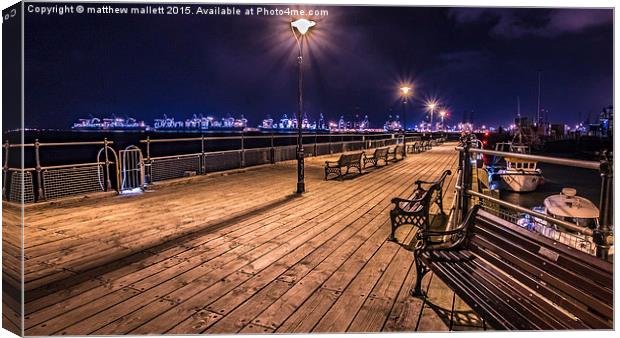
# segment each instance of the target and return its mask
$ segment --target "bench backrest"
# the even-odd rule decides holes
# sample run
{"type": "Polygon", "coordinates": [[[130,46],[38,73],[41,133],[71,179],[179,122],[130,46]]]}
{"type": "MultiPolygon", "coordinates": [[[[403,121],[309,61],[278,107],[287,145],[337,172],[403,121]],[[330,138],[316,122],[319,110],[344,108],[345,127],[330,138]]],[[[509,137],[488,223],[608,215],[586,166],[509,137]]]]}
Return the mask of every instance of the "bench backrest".
{"type": "Polygon", "coordinates": [[[476,216],[467,241],[467,248],[499,268],[518,281],[550,300],[578,318],[587,325],[594,328],[610,328],[613,315],[613,268],[612,264],[520,227],[479,209],[476,216]]]}
{"type": "Polygon", "coordinates": [[[451,170],[445,170],[437,181],[436,181],[439,187],[439,190],[442,190],[446,177],[452,174],[451,170]]]}
{"type": "Polygon", "coordinates": [[[388,154],[389,148],[390,147],[381,147],[383,148],[379,148],[375,149],[374,156],[375,158],[379,158],[384,157],[388,154]]]}
{"type": "Polygon", "coordinates": [[[359,153],[346,154],[342,154],[338,161],[341,166],[344,166],[349,165],[355,163],[360,163],[361,160],[363,155],[363,152],[357,152],[359,153]]]}

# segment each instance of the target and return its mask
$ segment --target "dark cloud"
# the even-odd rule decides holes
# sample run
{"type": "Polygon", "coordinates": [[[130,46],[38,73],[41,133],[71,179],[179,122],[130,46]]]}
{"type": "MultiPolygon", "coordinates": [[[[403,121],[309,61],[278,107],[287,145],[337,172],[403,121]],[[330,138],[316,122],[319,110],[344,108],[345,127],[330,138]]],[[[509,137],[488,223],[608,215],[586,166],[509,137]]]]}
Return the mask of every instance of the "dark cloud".
{"type": "Polygon", "coordinates": [[[552,9],[548,10],[530,9],[481,8],[458,8],[449,10],[449,16],[459,24],[486,23],[490,26],[490,34],[497,37],[510,38],[518,38],[530,36],[545,37],[549,38],[569,33],[579,33],[593,27],[611,23],[613,19],[613,12],[608,9],[552,9]]]}

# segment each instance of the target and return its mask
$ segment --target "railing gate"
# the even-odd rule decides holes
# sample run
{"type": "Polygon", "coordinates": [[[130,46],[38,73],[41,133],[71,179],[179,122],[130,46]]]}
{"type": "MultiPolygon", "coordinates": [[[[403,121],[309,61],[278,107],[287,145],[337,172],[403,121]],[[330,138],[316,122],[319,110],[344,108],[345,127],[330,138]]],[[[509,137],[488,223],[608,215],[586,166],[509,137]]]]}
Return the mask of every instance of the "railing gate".
{"type": "Polygon", "coordinates": [[[145,185],[145,172],[144,159],[141,151],[138,147],[131,145],[124,149],[119,151],[119,159],[120,157],[119,170],[120,192],[132,190],[138,188],[143,189],[145,185]]]}

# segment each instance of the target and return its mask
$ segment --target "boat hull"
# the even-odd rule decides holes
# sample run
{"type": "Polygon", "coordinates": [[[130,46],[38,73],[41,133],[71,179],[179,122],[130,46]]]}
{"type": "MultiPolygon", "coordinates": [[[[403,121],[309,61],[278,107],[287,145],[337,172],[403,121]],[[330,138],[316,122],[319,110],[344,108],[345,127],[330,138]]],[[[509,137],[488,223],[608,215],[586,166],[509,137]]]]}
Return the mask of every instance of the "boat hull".
{"type": "Polygon", "coordinates": [[[505,170],[500,170],[497,175],[501,177],[502,186],[504,189],[516,192],[530,192],[536,190],[538,186],[542,183],[542,175],[539,171],[533,172],[516,172],[505,170]]]}

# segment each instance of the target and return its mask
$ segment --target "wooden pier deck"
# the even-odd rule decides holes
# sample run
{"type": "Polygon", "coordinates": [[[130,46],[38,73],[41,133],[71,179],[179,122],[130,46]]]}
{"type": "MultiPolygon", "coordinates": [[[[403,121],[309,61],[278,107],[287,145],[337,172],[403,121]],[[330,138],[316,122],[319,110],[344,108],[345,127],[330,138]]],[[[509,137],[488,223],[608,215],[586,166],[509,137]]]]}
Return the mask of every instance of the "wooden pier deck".
{"type": "MultiPolygon", "coordinates": [[[[129,334],[272,332],[327,332],[434,331],[447,330],[451,318],[455,329],[476,329],[481,325],[474,313],[439,280],[428,274],[424,283],[428,293],[427,300],[407,295],[416,275],[411,252],[401,245],[386,240],[390,231],[389,211],[391,197],[410,195],[415,179],[432,179],[448,168],[455,172],[458,156],[453,144],[446,144],[420,154],[409,155],[406,159],[343,181],[323,181],[322,163],[327,157],[309,158],[306,165],[307,193],[300,197],[292,195],[296,179],[295,164],[291,162],[255,168],[224,176],[196,177],[159,185],[142,194],[86,199],[29,207],[26,211],[25,244],[26,304],[25,335],[129,334]]],[[[450,206],[454,197],[455,174],[446,183],[445,205],[450,206]]],[[[401,227],[397,236],[405,244],[414,235],[411,227],[401,227]]]]}

